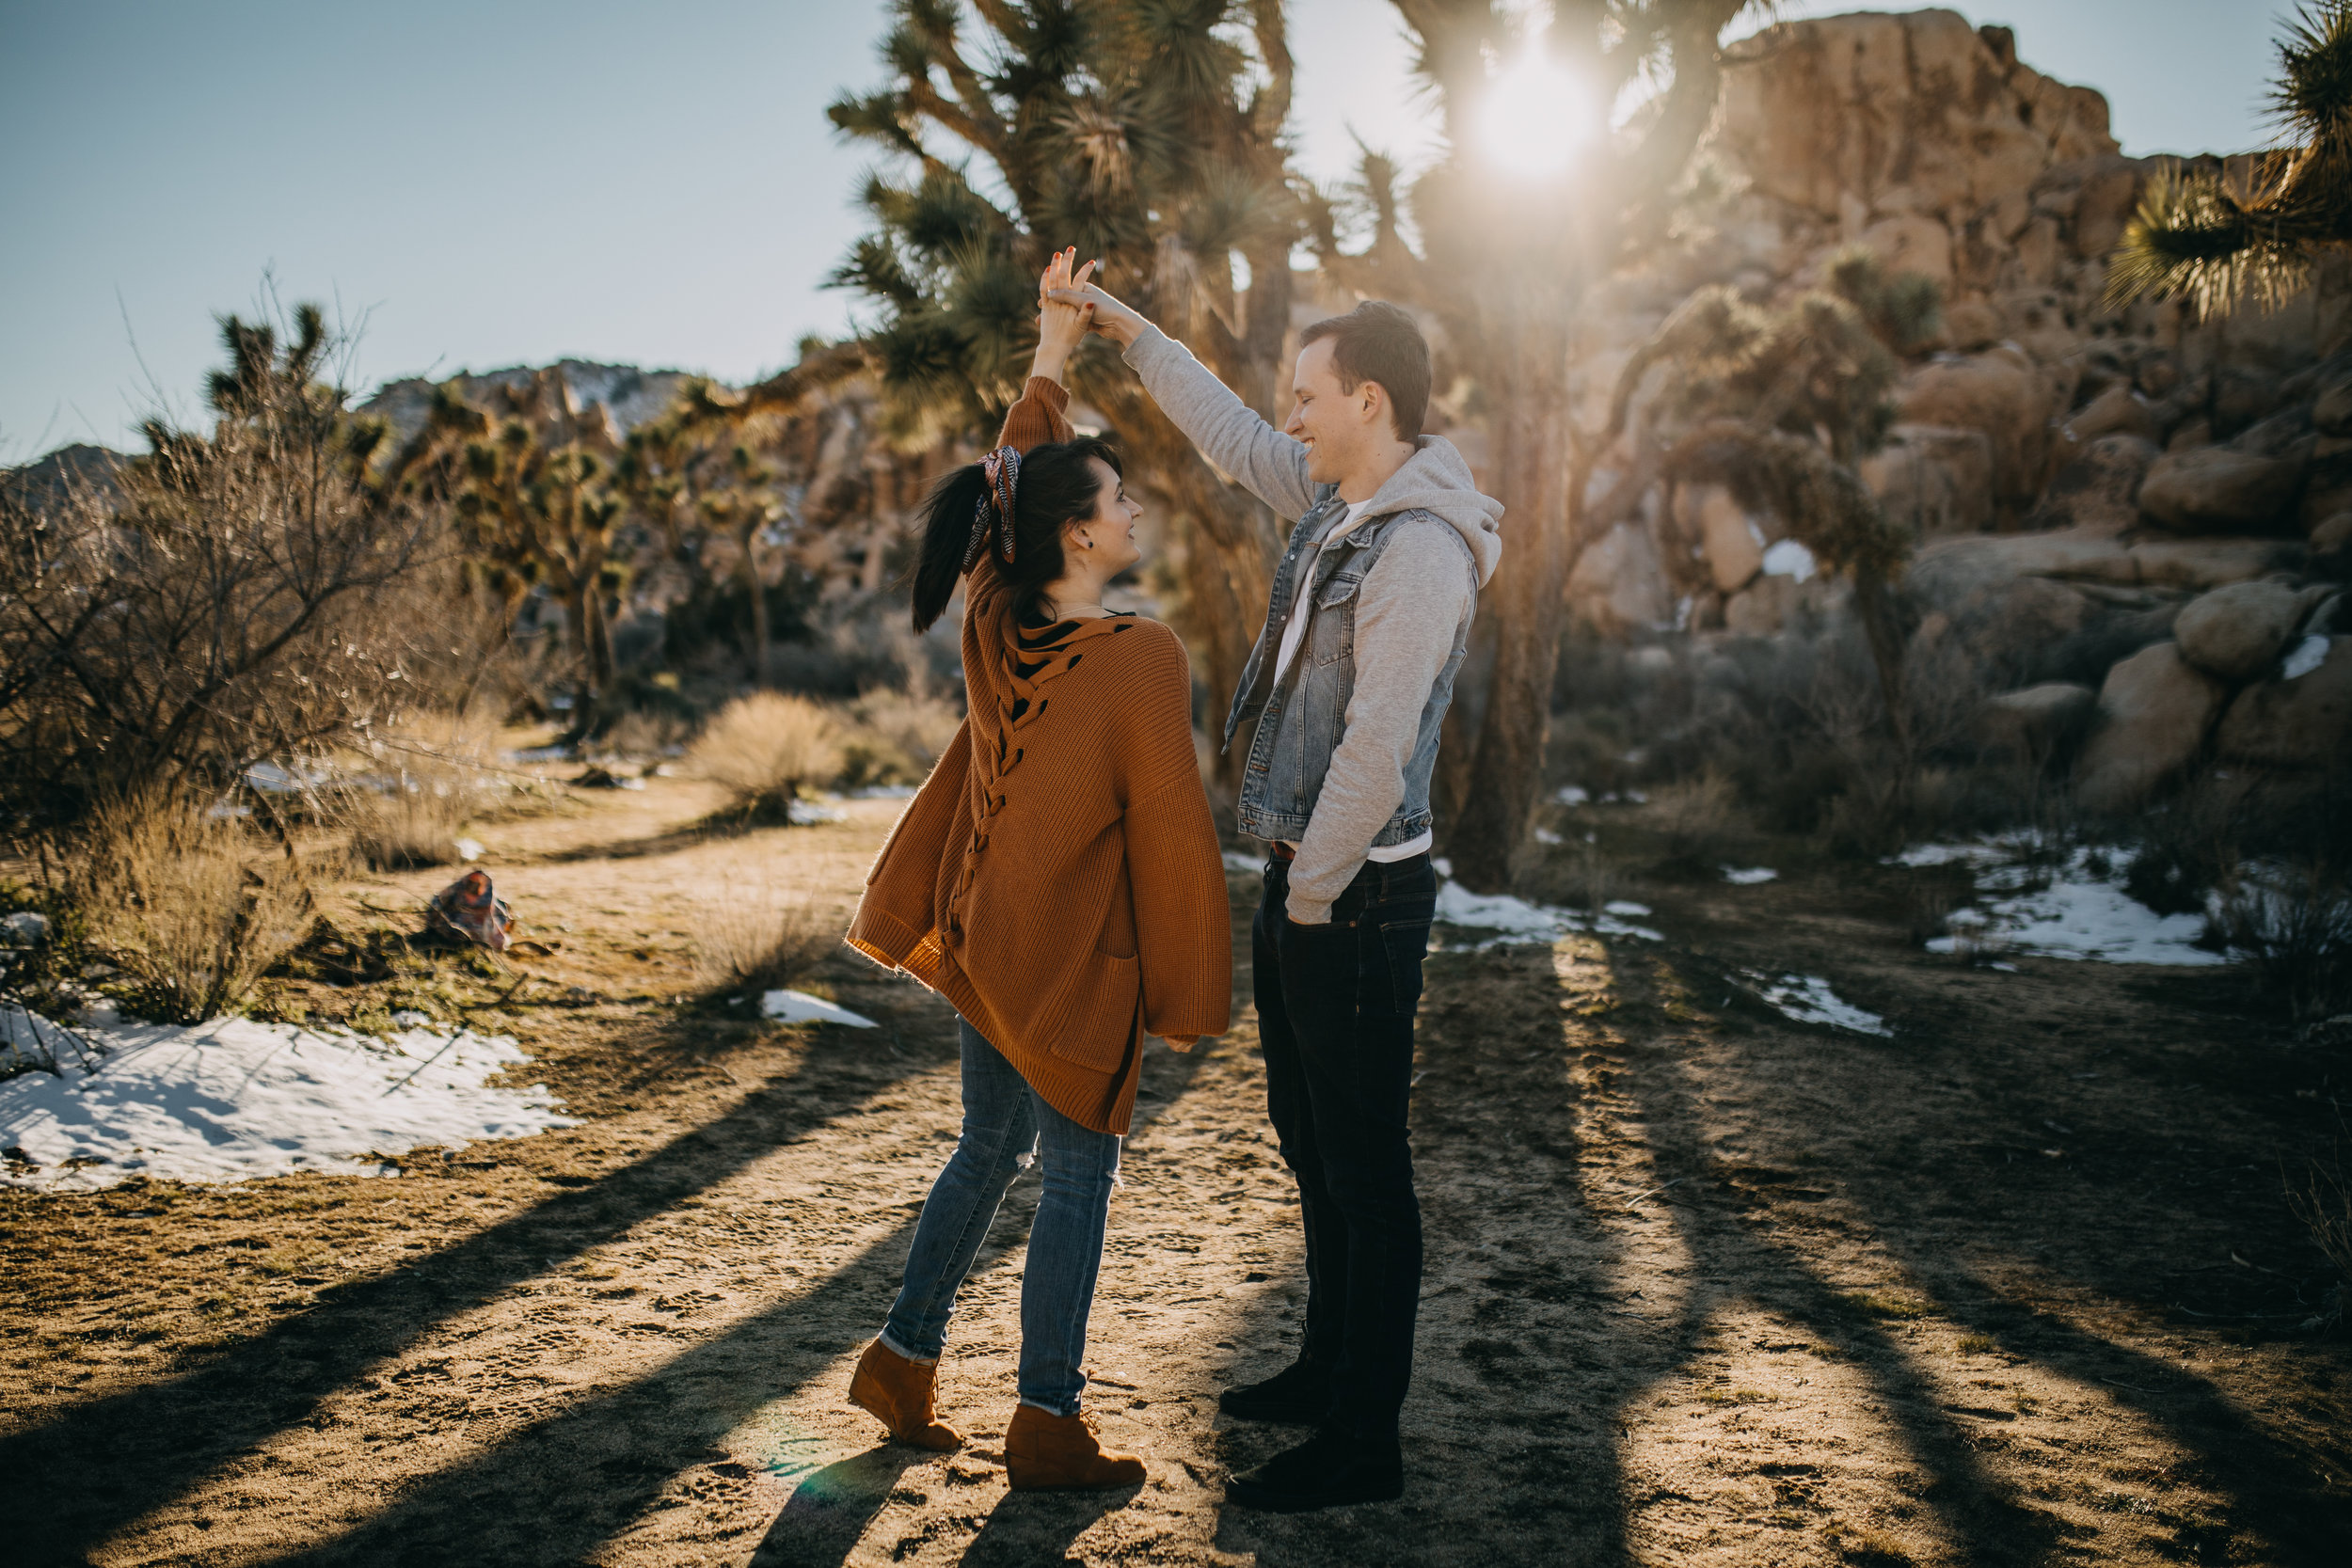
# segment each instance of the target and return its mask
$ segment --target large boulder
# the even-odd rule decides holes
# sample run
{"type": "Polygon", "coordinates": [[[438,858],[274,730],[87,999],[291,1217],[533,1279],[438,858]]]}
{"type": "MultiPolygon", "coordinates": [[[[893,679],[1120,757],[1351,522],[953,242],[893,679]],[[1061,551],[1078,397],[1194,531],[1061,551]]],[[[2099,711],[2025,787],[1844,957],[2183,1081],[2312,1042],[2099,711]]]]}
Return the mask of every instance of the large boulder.
{"type": "Polygon", "coordinates": [[[2277,532],[2292,525],[2310,453],[2307,446],[2274,456],[2232,447],[2207,447],[2164,453],[2152,464],[2140,487],[2137,505],[2143,516],[2154,525],[2181,532],[2222,531],[2250,533],[2277,532]]]}
{"type": "Polygon", "coordinates": [[[1566,594],[1570,616],[1606,636],[1623,636],[1637,630],[1654,630],[1672,623],[1674,602],[1650,531],[1636,521],[1618,524],[1581,554],[1569,578],[1566,594]]]}
{"type": "Polygon", "coordinates": [[[2247,688],[2232,704],[2217,736],[2217,749],[2225,759],[2271,768],[2316,768],[2352,779],[2352,637],[2335,636],[2306,650],[2298,646],[2284,668],[2299,673],[2247,688]]]}
{"type": "MultiPolygon", "coordinates": [[[[2161,453],[2154,442],[2133,434],[2106,434],[2087,441],[2058,470],[2043,493],[2032,522],[2042,527],[2079,529],[2111,536],[2134,526],[2138,520],[2137,496],[2147,472],[2161,453]]],[[[2110,393],[2130,395],[2127,388],[2118,385],[2110,393]]]]}
{"type": "Polygon", "coordinates": [[[1985,532],[1993,525],[1991,445],[1982,431],[1932,425],[1897,424],[1882,447],[1857,466],[1860,476],[1877,498],[1886,517],[1909,527],[1915,537],[1922,541],[1985,532]]]}
{"type": "Polygon", "coordinates": [[[2161,440],[2163,433],[2154,405],[2127,382],[2117,379],[2066,421],[2064,434],[2076,442],[2088,442],[2099,437],[2117,434],[2137,437],[2153,443],[2161,440]]]}
{"type": "Polygon", "coordinates": [[[1996,502],[2018,506],[2031,501],[2045,481],[2050,452],[2050,420],[2054,411],[2051,388],[2022,350],[2005,345],[1978,356],[1944,355],[1907,375],[1896,397],[1900,422],[1976,430],[1987,438],[1992,467],[1993,495],[1996,502]]]}
{"type": "Polygon", "coordinates": [[[2228,692],[2223,684],[2188,664],[2173,642],[2153,644],[2111,668],[2099,692],[2096,727],[2076,763],[2074,777],[2078,799],[2093,812],[2119,813],[2135,809],[2199,755],[2228,692]]]}
{"type": "Polygon", "coordinates": [[[2182,656],[2201,671],[2233,683],[2249,681],[2273,667],[2310,607],[2305,595],[2278,581],[2255,580],[2218,588],[2204,594],[2181,610],[2172,628],[2182,656]]]}
{"type": "Polygon", "coordinates": [[[1685,487],[1677,492],[1676,511],[1687,532],[1697,534],[1716,589],[1726,595],[1744,588],[1759,572],[1767,542],[1761,528],[1725,487],[1714,483],[1685,487]]]}
{"type": "Polygon", "coordinates": [[[2045,759],[2071,744],[2087,727],[2097,707],[2097,693],[2089,686],[2068,682],[2047,682],[1989,697],[1979,707],[1976,721],[1977,738],[1986,749],[2027,759],[2045,759]]]}
{"type": "Polygon", "coordinates": [[[2328,518],[2314,526],[2309,536],[2309,550],[2314,563],[2340,572],[2352,563],[2352,511],[2328,518]]]}
{"type": "Polygon", "coordinates": [[[2017,199],[2054,164],[2116,154],[2105,101],[2097,92],[2055,82],[2019,63],[2007,28],[1976,29],[1953,10],[1931,9],[1898,15],[1864,13],[1793,22],[1732,47],[1724,82],[1722,146],[1736,150],[1749,178],[1763,193],[1834,219],[1844,201],[1857,199],[1869,211],[1934,214],[1955,226],[2006,197],[2017,199]]]}

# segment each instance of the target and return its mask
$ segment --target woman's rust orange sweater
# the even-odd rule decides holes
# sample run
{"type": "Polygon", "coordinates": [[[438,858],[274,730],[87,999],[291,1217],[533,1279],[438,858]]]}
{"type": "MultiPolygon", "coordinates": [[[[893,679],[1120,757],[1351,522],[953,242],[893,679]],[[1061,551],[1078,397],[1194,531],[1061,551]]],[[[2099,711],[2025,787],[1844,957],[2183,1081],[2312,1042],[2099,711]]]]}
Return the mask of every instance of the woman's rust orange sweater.
{"type": "MultiPolygon", "coordinates": [[[[1056,1110],[1091,1130],[1124,1134],[1130,1124],[1145,1032],[1177,1037],[1220,1034],[1230,1023],[1232,935],[1221,858],[1194,752],[1188,661],[1181,641],[1165,625],[1130,615],[1020,627],[990,555],[967,578],[961,651],[970,707],[966,722],[881,850],[847,939],[853,947],[940,991],[1056,1110]]],[[[1034,377],[1008,417],[1000,442],[1023,449],[1071,437],[1063,388],[1034,377]]]]}

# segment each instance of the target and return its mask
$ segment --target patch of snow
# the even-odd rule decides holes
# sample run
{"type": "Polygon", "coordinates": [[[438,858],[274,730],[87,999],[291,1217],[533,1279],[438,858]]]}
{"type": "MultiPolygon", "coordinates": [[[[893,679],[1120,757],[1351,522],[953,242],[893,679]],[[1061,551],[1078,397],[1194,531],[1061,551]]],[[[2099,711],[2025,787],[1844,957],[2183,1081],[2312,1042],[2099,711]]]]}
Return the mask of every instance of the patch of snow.
{"type": "Polygon", "coordinates": [[[1227,850],[1222,856],[1223,864],[1228,871],[1240,874],[1256,875],[1263,873],[1264,861],[1261,858],[1227,850]]]}
{"type": "Polygon", "coordinates": [[[1432,865],[1441,878],[1451,878],[1452,870],[1450,859],[1442,857],[1433,858],[1432,865]]]}
{"type": "Polygon", "coordinates": [[[434,1021],[430,1015],[416,1009],[400,1009],[391,1014],[391,1021],[396,1027],[405,1030],[427,1029],[434,1021]]]}
{"type": "Polygon", "coordinates": [[[1997,864],[2013,858],[2013,848],[2005,845],[1979,843],[1960,845],[1927,845],[1915,847],[1886,860],[1883,863],[1916,869],[1936,867],[1955,863],[1976,866],[1997,864]]]}
{"type": "Polygon", "coordinates": [[[1565,841],[1562,835],[1547,828],[1538,827],[1534,830],[1534,836],[1536,842],[1549,846],[1562,845],[1565,841]]]}
{"type": "Polygon", "coordinates": [[[1815,557],[1808,547],[1796,539],[1781,539],[1765,550],[1762,557],[1761,570],[1764,575],[1790,578],[1801,584],[1817,574],[1818,566],[1815,557]]]}
{"type": "MultiPolygon", "coordinates": [[[[917,792],[915,786],[901,784],[879,784],[865,787],[852,792],[849,798],[858,800],[900,800],[913,799],[917,792]]],[[[658,768],[657,772],[664,771],[658,768]]]]}
{"type": "Polygon", "coordinates": [[[577,1124],[541,1085],[520,1089],[487,1086],[490,1076],[530,1059],[512,1037],[409,1029],[380,1039],[342,1031],[225,1018],[196,1025],[116,1024],[88,1033],[107,1053],[97,1070],[27,1074],[0,1084],[0,1146],[20,1148],[30,1160],[0,1175],[9,1186],[93,1191],[135,1176],[197,1182],[232,1181],[313,1169],[365,1175],[396,1174],[380,1158],[427,1145],[459,1147],[476,1140],[514,1138],[577,1124]]]}
{"type": "Polygon", "coordinates": [[[2325,635],[2315,634],[2305,637],[2286,657],[2281,672],[2281,678],[2285,680],[2296,679],[2316,670],[2326,661],[2330,646],[2330,639],[2325,635]]]}
{"type": "Polygon", "coordinates": [[[479,860],[485,851],[485,847],[478,841],[469,837],[455,840],[455,847],[462,862],[469,863],[479,860]]]}
{"type": "MultiPolygon", "coordinates": [[[[814,825],[842,821],[846,814],[837,808],[795,799],[787,805],[787,822],[792,825],[814,825]]],[[[638,781],[638,786],[643,787],[642,781],[638,781]]]]}
{"type": "MultiPolygon", "coordinates": [[[[1979,906],[1957,911],[1946,922],[1949,934],[1930,940],[1927,950],[1938,953],[1995,950],[2064,958],[2197,967],[2225,964],[2228,956],[2196,945],[2205,932],[2205,918],[2197,914],[2160,915],[2131,897],[2121,885],[2121,857],[2104,856],[2101,870],[2092,869],[2093,850],[2079,849],[2058,865],[2040,870],[1999,855],[1967,860],[1978,868],[1977,889],[1984,896],[1979,906]]],[[[1899,863],[1942,864],[1949,861],[1914,861],[1907,855],[1899,863]]]]}
{"type": "Polygon", "coordinates": [[[265,761],[251,765],[245,770],[244,779],[249,786],[262,793],[276,795],[304,794],[333,780],[333,770],[326,766],[308,766],[299,764],[290,767],[265,761]]]}
{"type": "Polygon", "coordinates": [[[762,1011],[765,1016],[787,1023],[818,1022],[862,1028],[878,1027],[875,1022],[825,999],[794,990],[777,990],[765,992],[762,998],[762,1011]]]}
{"type": "Polygon", "coordinates": [[[1623,900],[1610,905],[1598,915],[1534,903],[1507,895],[1476,895],[1449,879],[1441,884],[1437,896],[1436,919],[1448,925],[1497,932],[1495,936],[1469,944],[1475,949],[1536,942],[1549,943],[1566,934],[1585,933],[1663,942],[1662,933],[1629,923],[1625,915],[1647,915],[1647,908],[1623,900]]]}
{"type": "Polygon", "coordinates": [[[1786,1016],[1799,1022],[1827,1025],[1883,1037],[1891,1037],[1893,1033],[1881,1017],[1839,999],[1826,978],[1790,974],[1774,976],[1752,971],[1742,971],[1766,1002],[1786,1016]]]}
{"type": "Polygon", "coordinates": [[[1777,870],[1769,867],[1737,868],[1725,864],[1722,869],[1725,881],[1739,885],[1755,885],[1777,879],[1777,870]]]}
{"type": "Polygon", "coordinates": [[[527,765],[560,762],[567,760],[570,754],[568,749],[561,746],[550,746],[508,752],[508,760],[527,765]]]}
{"type": "Polygon", "coordinates": [[[1628,917],[1642,917],[1649,915],[1652,911],[1647,906],[1627,900],[1609,901],[1604,906],[1605,912],[1613,915],[1628,917]]]}
{"type": "Polygon", "coordinates": [[[1558,802],[1566,805],[1575,806],[1586,804],[1590,797],[1584,788],[1575,785],[1563,786],[1555,798],[1558,802]]]}

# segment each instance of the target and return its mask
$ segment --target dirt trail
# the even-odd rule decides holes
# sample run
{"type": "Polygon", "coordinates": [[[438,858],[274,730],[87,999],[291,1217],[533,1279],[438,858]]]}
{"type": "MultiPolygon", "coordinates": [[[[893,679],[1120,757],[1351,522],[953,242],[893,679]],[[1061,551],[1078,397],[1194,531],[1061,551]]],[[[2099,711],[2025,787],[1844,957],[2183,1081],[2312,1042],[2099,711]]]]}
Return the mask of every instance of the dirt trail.
{"type": "MultiPolygon", "coordinates": [[[[678,1008],[695,911],[718,887],[784,881],[847,904],[897,805],[862,801],[841,824],[710,839],[684,830],[711,801],[667,780],[645,793],[487,833],[501,890],[564,948],[510,1010],[468,1016],[520,1034],[586,1127],[413,1162],[401,1180],[306,1176],[211,1190],[138,1185],[90,1196],[7,1196],[0,1536],[19,1562],[979,1563],[1706,1563],[2338,1562],[2352,1529],[2344,1349],[2292,1331],[2314,1258],[2277,1202],[2277,1160],[2313,1130],[2344,1066],[2278,1045],[2215,978],[2044,962],[2009,975],[1930,962],[1906,942],[1900,888],[1828,870],[1756,890],[1646,891],[1672,940],[1441,951],[1431,958],[1414,1116],[1430,1243],[1404,1502],[1286,1519],[1224,1508],[1220,1480],[1292,1437],[1218,1417],[1216,1390],[1286,1360],[1300,1291],[1295,1209],[1263,1120],[1252,1022],[1191,1057],[1152,1052],[1092,1323],[1090,1404],[1109,1438],[1147,1453],[1152,1479],[1132,1495],[1012,1497],[998,1461],[1011,1404],[1020,1264],[1035,1179],[1019,1183],[957,1315],[940,1402],[975,1440],[948,1458],[889,1448],[842,1397],[850,1363],[886,1308],[919,1202],[957,1125],[952,1014],[918,989],[850,961],[827,978],[886,1029],[783,1032],[678,1008]],[[1897,1024],[1893,1043],[1789,1025],[1724,978],[1757,962],[1820,973],[1897,1024]]],[[[356,902],[399,907],[447,874],[418,873],[353,889],[356,902]]]]}

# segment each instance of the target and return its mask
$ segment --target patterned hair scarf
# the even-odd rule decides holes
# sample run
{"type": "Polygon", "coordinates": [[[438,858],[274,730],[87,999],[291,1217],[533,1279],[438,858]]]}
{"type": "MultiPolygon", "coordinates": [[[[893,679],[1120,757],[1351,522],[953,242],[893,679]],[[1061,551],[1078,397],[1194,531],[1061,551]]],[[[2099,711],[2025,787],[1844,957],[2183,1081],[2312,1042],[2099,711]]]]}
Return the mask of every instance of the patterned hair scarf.
{"type": "Polygon", "coordinates": [[[976,507],[973,528],[962,566],[967,574],[984,552],[992,522],[995,526],[1002,561],[1009,565],[1014,562],[1014,503],[1022,454],[1012,446],[1003,446],[986,454],[980,461],[985,483],[983,494],[976,507]]]}

